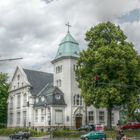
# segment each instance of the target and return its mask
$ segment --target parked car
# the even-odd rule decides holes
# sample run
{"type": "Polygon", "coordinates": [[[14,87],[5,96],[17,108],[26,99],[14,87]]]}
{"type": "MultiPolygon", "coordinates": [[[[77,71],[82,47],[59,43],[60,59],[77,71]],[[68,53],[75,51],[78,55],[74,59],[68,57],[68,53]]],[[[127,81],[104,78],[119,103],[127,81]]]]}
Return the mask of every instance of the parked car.
{"type": "Polygon", "coordinates": [[[122,126],[121,128],[124,129],[140,129],[140,122],[128,122],[128,123],[122,126]]]}
{"type": "Polygon", "coordinates": [[[94,131],[95,130],[95,126],[93,125],[83,125],[85,126],[81,126],[81,127],[77,129],[80,131],[84,131],[82,130],[87,131],[94,131]]]}
{"type": "Polygon", "coordinates": [[[94,131],[90,132],[84,135],[81,135],[81,139],[84,140],[92,140],[96,139],[97,140],[97,139],[101,140],[105,140],[106,138],[106,134],[103,132],[97,131],[94,131]]]}
{"type": "Polygon", "coordinates": [[[30,135],[30,133],[28,132],[23,132],[21,131],[15,134],[13,134],[9,136],[11,140],[12,139],[29,139],[30,135]]]}

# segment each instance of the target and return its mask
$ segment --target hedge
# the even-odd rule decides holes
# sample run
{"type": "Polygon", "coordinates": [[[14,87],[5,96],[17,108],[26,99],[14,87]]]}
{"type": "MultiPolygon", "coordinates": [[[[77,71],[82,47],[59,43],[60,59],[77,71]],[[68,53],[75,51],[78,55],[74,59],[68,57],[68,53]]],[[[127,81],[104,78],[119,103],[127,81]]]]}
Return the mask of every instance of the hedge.
{"type": "Polygon", "coordinates": [[[31,136],[36,137],[38,137],[46,135],[46,133],[44,132],[38,132],[32,129],[20,128],[2,128],[4,129],[0,129],[0,136],[8,136],[12,134],[16,133],[20,131],[29,132],[31,133],[31,136]]]}

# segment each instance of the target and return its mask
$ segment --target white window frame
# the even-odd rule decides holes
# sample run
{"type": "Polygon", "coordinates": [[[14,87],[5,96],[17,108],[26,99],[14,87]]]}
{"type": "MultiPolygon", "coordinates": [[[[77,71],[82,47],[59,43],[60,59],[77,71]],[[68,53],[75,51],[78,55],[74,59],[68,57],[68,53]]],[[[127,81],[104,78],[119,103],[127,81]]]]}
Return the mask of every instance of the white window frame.
{"type": "Polygon", "coordinates": [[[81,98],[80,94],[75,94],[73,97],[73,103],[75,106],[79,106],[82,105],[82,96],[81,98]]]}
{"type": "Polygon", "coordinates": [[[45,109],[41,109],[41,122],[44,122],[45,118],[45,109]]]}
{"type": "Polygon", "coordinates": [[[99,122],[100,124],[104,124],[105,122],[105,111],[99,111],[99,122]]]}
{"type": "Polygon", "coordinates": [[[24,94],[23,97],[23,106],[27,106],[27,94],[24,94]]]}
{"type": "Polygon", "coordinates": [[[9,116],[9,124],[12,125],[13,123],[13,113],[10,113],[9,116]]]}
{"type": "Polygon", "coordinates": [[[36,108],[35,113],[35,122],[38,122],[38,110],[36,108]]]}
{"type": "Polygon", "coordinates": [[[19,93],[17,96],[17,108],[20,108],[21,106],[21,95],[19,93]]]}
{"type": "Polygon", "coordinates": [[[13,109],[13,97],[10,97],[10,109],[13,109]]]}
{"type": "Polygon", "coordinates": [[[27,116],[27,112],[25,111],[23,111],[23,124],[26,125],[27,116]]]}
{"type": "Polygon", "coordinates": [[[61,79],[57,79],[59,80],[56,80],[56,83],[57,87],[61,87],[62,86],[62,82],[61,79]]]}
{"type": "Polygon", "coordinates": [[[17,124],[20,124],[20,116],[21,116],[20,112],[17,112],[17,124]]]}
{"type": "Polygon", "coordinates": [[[62,124],[63,124],[63,111],[58,109],[56,110],[55,111],[55,124],[59,125],[62,124]],[[59,118],[60,117],[62,118],[59,118]]]}
{"type": "Polygon", "coordinates": [[[90,122],[94,122],[94,111],[88,111],[88,121],[90,122]]]}

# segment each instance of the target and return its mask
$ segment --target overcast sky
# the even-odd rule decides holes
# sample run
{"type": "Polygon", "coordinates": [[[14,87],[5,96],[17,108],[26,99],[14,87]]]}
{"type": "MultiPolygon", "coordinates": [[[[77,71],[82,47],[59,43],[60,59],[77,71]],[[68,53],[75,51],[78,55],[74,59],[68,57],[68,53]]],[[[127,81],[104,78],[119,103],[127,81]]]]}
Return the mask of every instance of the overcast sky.
{"type": "Polygon", "coordinates": [[[121,27],[127,36],[129,41],[133,42],[133,43],[140,54],[140,0],[48,0],[30,0],[0,0],[0,59],[7,58],[23,57],[22,60],[7,62],[0,62],[0,71],[9,73],[11,75],[18,64],[25,68],[29,69],[40,70],[49,72],[53,72],[52,66],[50,62],[55,57],[58,45],[63,38],[66,34],[67,30],[65,24],[69,21],[72,26],[70,30],[75,39],[79,42],[81,50],[86,48],[86,43],[84,40],[85,36],[85,32],[92,26],[94,26],[101,22],[109,21],[113,22],[121,27]]]}

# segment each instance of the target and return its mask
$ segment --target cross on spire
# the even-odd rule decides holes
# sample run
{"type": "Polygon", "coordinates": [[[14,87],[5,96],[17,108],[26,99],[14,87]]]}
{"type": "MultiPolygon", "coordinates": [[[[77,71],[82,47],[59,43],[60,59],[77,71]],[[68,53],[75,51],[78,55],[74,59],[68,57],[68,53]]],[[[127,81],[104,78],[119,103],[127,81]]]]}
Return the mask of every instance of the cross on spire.
{"type": "Polygon", "coordinates": [[[64,24],[68,27],[68,31],[66,32],[70,33],[69,32],[70,27],[72,27],[69,23],[69,22],[66,24],[64,24]]]}

